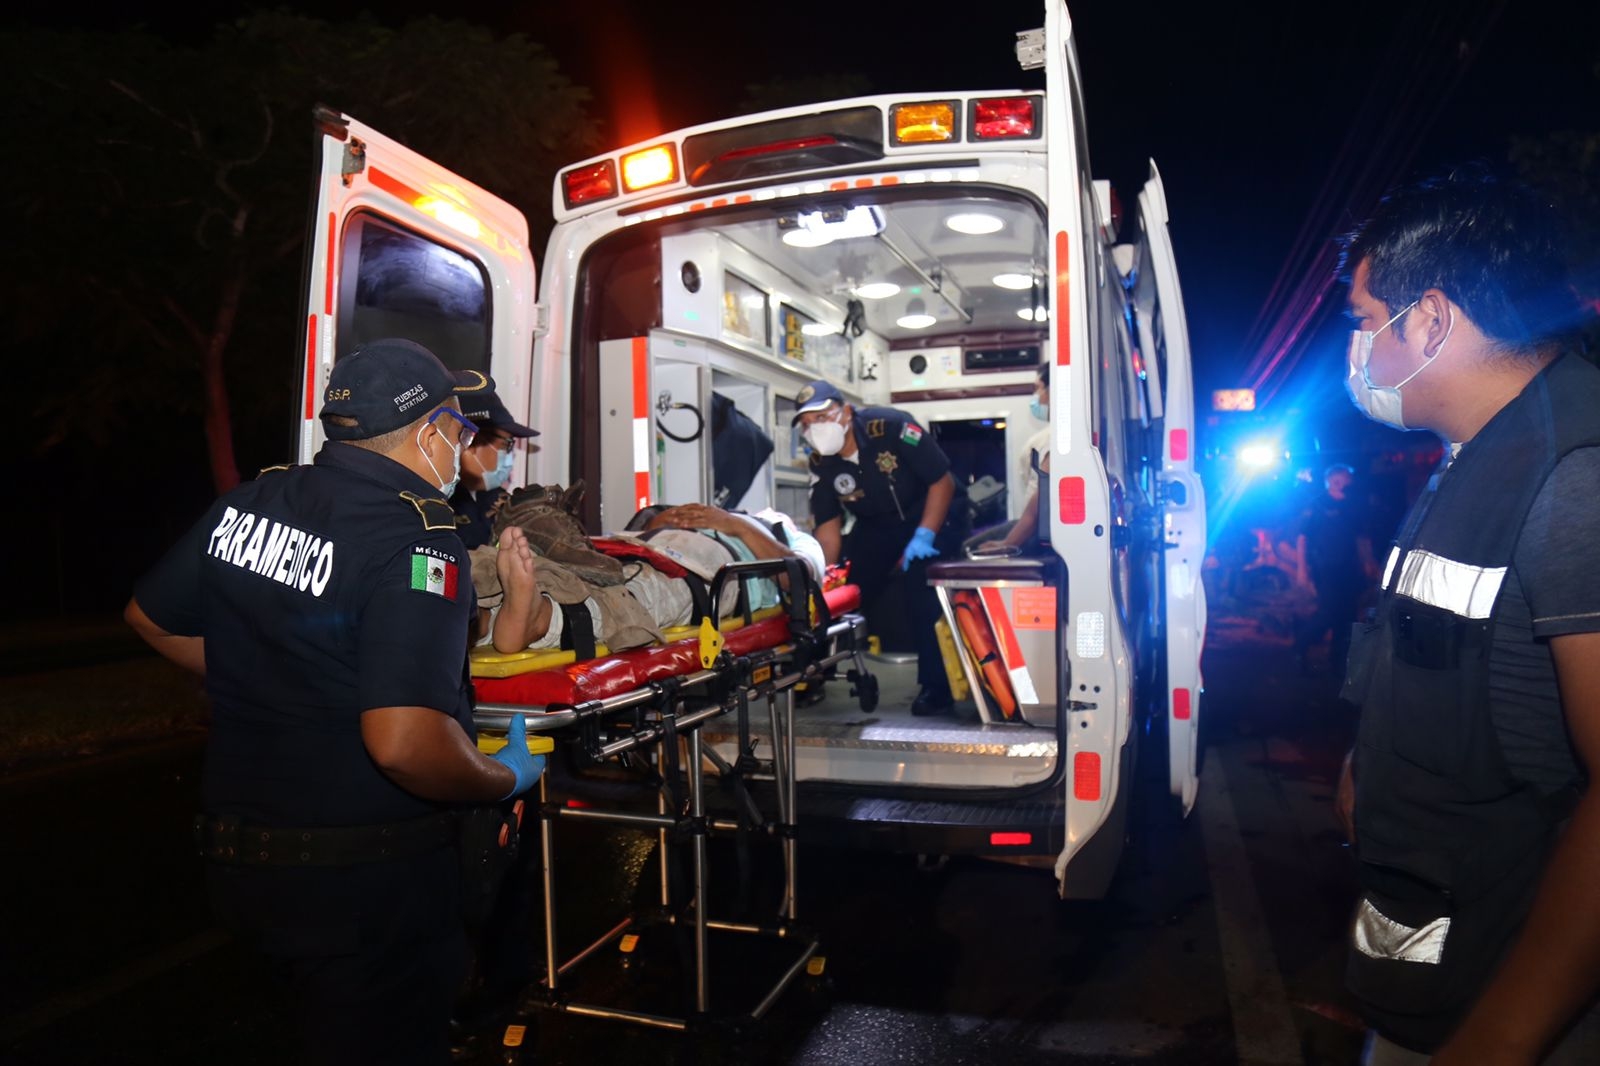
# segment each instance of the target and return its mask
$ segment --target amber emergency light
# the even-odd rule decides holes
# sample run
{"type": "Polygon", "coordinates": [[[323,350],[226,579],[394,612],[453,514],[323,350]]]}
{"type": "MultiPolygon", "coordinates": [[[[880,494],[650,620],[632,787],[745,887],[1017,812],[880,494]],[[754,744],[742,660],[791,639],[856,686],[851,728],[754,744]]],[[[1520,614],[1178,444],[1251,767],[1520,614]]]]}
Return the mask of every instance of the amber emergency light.
{"type": "Polygon", "coordinates": [[[621,163],[624,192],[633,192],[674,181],[678,174],[676,155],[671,144],[654,146],[622,156],[621,163]]]}
{"type": "Polygon", "coordinates": [[[897,104],[892,106],[890,120],[893,143],[902,144],[947,142],[957,140],[958,134],[956,105],[948,100],[938,102],[897,104]]]}

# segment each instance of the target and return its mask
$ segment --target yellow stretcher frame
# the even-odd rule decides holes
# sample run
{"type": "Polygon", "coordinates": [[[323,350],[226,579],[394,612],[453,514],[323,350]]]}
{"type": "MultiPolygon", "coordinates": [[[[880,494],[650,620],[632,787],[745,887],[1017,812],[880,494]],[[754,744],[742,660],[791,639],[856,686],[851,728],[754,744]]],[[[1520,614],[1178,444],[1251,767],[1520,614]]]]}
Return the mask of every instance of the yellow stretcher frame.
{"type": "MultiPolygon", "coordinates": [[[[505,733],[488,733],[480,730],[477,739],[477,748],[482,754],[492,755],[498,752],[507,745],[508,739],[505,733]]],[[[551,737],[538,734],[527,735],[527,745],[531,754],[547,754],[553,751],[555,746],[554,741],[551,737]]]]}
{"type": "MultiPolygon", "coordinates": [[[[470,672],[473,677],[505,678],[539,670],[564,666],[577,661],[573,650],[546,649],[501,653],[486,645],[473,648],[469,653],[470,672]]],[[[667,643],[682,639],[700,636],[700,626],[684,625],[662,630],[667,643]]],[[[716,627],[718,632],[727,633],[743,627],[746,623],[743,616],[731,616],[722,620],[716,627]]],[[[783,613],[782,608],[774,606],[753,612],[751,622],[759,622],[783,613]]],[[[596,659],[611,654],[608,646],[596,643],[596,659]]]]}

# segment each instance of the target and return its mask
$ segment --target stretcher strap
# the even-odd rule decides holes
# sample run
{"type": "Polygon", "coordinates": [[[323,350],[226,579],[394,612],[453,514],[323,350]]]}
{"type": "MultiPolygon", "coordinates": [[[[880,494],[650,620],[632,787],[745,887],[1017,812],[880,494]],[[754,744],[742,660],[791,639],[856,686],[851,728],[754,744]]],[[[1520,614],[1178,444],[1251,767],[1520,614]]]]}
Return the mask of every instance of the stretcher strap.
{"type": "Polygon", "coordinates": [[[561,641],[561,648],[572,650],[577,660],[594,659],[597,648],[593,624],[593,618],[585,602],[573,604],[559,604],[563,615],[564,625],[561,641]]]}

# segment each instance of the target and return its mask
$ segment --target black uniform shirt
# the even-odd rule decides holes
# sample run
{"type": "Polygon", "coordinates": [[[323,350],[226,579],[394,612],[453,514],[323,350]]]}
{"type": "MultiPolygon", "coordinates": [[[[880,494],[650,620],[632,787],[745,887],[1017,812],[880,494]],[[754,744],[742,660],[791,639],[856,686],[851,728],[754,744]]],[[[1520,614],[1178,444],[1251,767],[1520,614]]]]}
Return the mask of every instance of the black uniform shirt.
{"type": "Polygon", "coordinates": [[[845,509],[864,522],[909,520],[914,523],[921,517],[928,489],[951,469],[949,459],[920,424],[901,410],[885,407],[855,408],[850,430],[858,447],[854,462],[839,455],[825,456],[813,453],[810,459],[812,515],[816,526],[841,516],[845,509]]]}
{"type": "Polygon", "coordinates": [[[467,550],[493,543],[493,530],[494,520],[500,508],[509,495],[504,488],[476,491],[461,487],[453,494],[449,502],[455,513],[456,530],[467,550]]]}
{"type": "Polygon", "coordinates": [[[474,598],[468,561],[448,507],[436,488],[391,459],[348,444],[328,442],[312,464],[266,473],[224,495],[139,583],[134,594],[148,616],[169,633],[205,637],[206,685],[213,711],[203,783],[204,809],[261,824],[295,826],[371,824],[418,817],[437,808],[394,784],[370,759],[360,734],[361,711],[386,706],[424,706],[452,715],[473,735],[470,688],[465,669],[467,626],[474,598]]]}

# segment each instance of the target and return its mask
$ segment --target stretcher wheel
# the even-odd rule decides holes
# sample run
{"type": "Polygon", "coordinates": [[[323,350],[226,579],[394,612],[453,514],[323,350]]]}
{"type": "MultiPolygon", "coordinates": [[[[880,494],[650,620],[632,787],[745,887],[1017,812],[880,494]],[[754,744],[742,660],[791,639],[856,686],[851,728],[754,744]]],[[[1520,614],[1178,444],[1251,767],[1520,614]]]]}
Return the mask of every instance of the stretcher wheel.
{"type": "Polygon", "coordinates": [[[876,709],[879,701],[879,681],[873,674],[863,671],[850,671],[847,675],[852,684],[851,694],[856,696],[863,711],[870,712],[876,709]]]}

